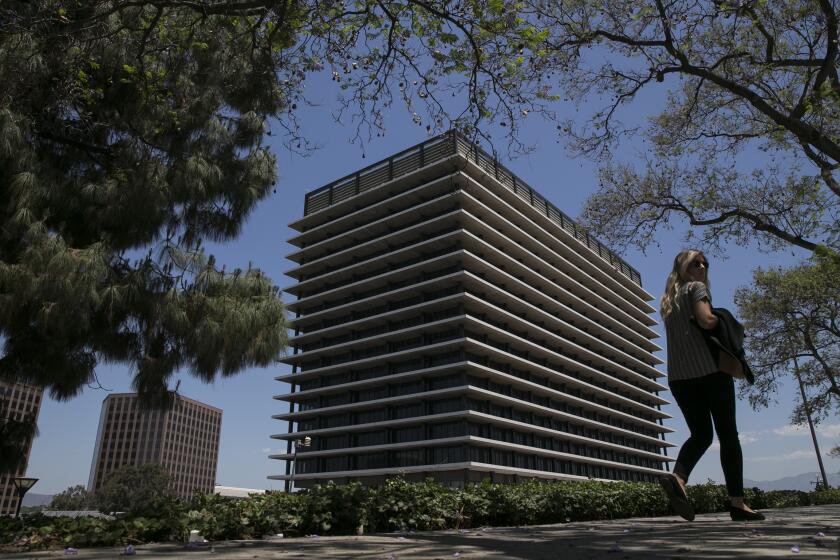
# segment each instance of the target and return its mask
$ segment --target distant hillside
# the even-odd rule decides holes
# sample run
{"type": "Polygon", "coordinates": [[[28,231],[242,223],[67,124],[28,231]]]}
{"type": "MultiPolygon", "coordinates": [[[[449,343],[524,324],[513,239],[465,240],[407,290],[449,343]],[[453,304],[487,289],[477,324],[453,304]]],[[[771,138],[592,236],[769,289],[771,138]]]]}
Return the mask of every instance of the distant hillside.
{"type": "Polygon", "coordinates": [[[22,506],[46,506],[52,501],[53,495],[41,494],[29,492],[30,493],[25,494],[23,499],[22,506]]]}
{"type": "MultiPolygon", "coordinates": [[[[810,491],[814,489],[814,481],[822,479],[818,472],[811,472],[769,481],[755,481],[747,479],[744,480],[744,486],[748,488],[756,487],[764,491],[775,490],[793,490],[810,491]]],[[[840,487],[840,473],[827,473],[828,482],[831,487],[840,487]]]]}

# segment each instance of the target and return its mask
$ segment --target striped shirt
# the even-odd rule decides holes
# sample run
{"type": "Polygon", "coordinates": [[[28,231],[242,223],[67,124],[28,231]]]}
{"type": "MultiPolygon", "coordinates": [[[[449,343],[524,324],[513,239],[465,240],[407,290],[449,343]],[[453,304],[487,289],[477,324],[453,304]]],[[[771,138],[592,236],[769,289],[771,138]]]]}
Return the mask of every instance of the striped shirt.
{"type": "Polygon", "coordinates": [[[694,304],[704,299],[711,300],[704,282],[693,281],[685,284],[679,289],[676,299],[672,304],[672,311],[665,319],[665,326],[667,342],[667,372],[669,381],[684,380],[698,378],[717,372],[719,368],[714,360],[697,324],[692,321],[694,314],[694,304]]]}

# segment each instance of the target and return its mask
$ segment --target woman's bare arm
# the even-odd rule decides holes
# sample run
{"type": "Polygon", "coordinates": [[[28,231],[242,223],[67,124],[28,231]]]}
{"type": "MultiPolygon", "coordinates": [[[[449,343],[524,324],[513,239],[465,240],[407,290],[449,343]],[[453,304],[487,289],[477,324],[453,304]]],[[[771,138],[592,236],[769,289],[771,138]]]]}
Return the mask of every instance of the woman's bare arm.
{"type": "Polygon", "coordinates": [[[708,299],[702,299],[694,303],[694,315],[697,322],[700,327],[707,330],[713,330],[717,325],[718,319],[712,312],[711,306],[708,299]]]}

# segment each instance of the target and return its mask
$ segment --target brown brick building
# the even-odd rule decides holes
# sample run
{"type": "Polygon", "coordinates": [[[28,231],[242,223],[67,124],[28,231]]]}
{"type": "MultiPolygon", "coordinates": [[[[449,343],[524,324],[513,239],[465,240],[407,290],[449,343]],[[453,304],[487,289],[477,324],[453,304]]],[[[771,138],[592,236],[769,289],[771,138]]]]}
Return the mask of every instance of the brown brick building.
{"type": "Polygon", "coordinates": [[[482,149],[455,132],[429,140],[307,194],[303,217],[290,225],[299,232],[290,242],[298,249],[287,257],[297,265],[287,273],[296,281],[290,288],[294,353],[284,359],[293,372],[276,378],[292,390],[275,398],[289,403],[290,411],[273,417],[289,422],[286,432],[272,436],[288,442],[286,452],[272,456],[286,462],[286,472],[268,477],[305,487],[328,479],[376,484],[400,471],[413,480],[431,476],[454,486],[488,477],[500,482],[524,478],[652,481],[661,474],[667,461],[663,405],[657,364],[652,297],[642,286],[640,274],[482,149]],[[294,452],[291,441],[310,437],[311,445],[294,452]]]}
{"type": "Polygon", "coordinates": [[[170,410],[144,411],[139,408],[137,395],[133,393],[111,394],[104,399],[88,487],[89,492],[98,490],[111,472],[123,466],[156,463],[162,465],[169,473],[171,490],[178,496],[188,498],[195,492],[212,492],[215,484],[222,416],[222,410],[174,393],[175,400],[170,410]]]}
{"type": "MultiPolygon", "coordinates": [[[[33,416],[37,420],[42,400],[42,389],[20,384],[9,384],[0,382],[0,418],[10,418],[14,420],[21,420],[28,416],[33,416]]],[[[0,515],[13,515],[16,511],[18,500],[16,490],[11,481],[15,477],[25,476],[30,451],[33,442],[30,440],[25,449],[26,459],[21,469],[11,475],[0,475],[0,515]]]]}

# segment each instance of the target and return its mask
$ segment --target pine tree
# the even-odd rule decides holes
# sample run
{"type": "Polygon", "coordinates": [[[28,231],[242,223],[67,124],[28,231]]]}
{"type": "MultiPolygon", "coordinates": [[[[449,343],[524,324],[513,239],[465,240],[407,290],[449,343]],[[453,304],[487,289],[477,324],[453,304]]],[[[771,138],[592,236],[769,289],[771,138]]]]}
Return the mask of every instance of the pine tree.
{"type": "Polygon", "coordinates": [[[56,399],[69,399],[94,380],[97,363],[110,362],[130,365],[134,387],[148,406],[167,403],[167,379],[181,367],[207,382],[249,367],[272,364],[286,344],[285,314],[275,285],[257,268],[224,272],[202,248],[204,241],[221,242],[234,239],[252,208],[271,191],[276,175],[275,158],[262,143],[267,120],[283,112],[301,77],[286,75],[279,54],[294,41],[295,15],[280,6],[257,18],[160,2],[135,3],[41,0],[3,2],[0,6],[0,338],[0,379],[42,386],[56,399]]]}

